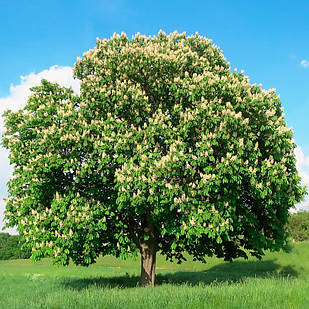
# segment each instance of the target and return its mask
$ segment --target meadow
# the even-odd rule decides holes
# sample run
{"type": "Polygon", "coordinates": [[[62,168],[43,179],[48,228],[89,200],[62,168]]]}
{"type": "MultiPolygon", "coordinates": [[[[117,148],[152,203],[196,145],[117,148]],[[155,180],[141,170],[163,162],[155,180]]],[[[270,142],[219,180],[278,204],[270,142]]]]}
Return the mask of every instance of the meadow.
{"type": "Polygon", "coordinates": [[[139,259],[135,260],[129,259],[125,261],[108,256],[98,260],[96,264],[86,268],[72,265],[67,267],[53,266],[48,258],[38,263],[33,263],[28,260],[20,260],[0,261],[0,307],[5,309],[16,308],[24,309],[31,308],[167,308],[241,308],[304,309],[309,308],[309,242],[291,244],[290,252],[267,253],[261,261],[251,258],[247,261],[239,259],[231,263],[225,262],[216,258],[209,258],[207,264],[196,262],[189,260],[179,265],[175,263],[166,262],[163,256],[158,256],[157,269],[157,286],[153,288],[142,288],[138,287],[140,267],[139,259]]]}

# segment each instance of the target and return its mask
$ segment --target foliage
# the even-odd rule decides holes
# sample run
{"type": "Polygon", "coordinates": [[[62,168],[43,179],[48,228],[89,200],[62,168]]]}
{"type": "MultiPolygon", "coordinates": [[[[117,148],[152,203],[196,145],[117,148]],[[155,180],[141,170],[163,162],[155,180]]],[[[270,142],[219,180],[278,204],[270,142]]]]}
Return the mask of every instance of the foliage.
{"type": "Polygon", "coordinates": [[[6,233],[0,233],[0,247],[3,247],[7,241],[10,236],[10,234],[6,233]]]}
{"type": "Polygon", "coordinates": [[[296,241],[308,241],[309,239],[309,212],[307,211],[301,211],[303,212],[293,213],[289,219],[289,223],[288,225],[291,238],[296,241]]]}
{"type": "Polygon", "coordinates": [[[22,243],[21,238],[19,235],[11,235],[7,233],[0,233],[0,260],[17,259],[25,259],[30,258],[31,254],[31,250],[26,248],[22,248],[23,241],[22,243]]]}
{"type": "Polygon", "coordinates": [[[33,250],[33,257],[37,259],[52,255],[56,263],[69,264],[70,257],[76,264],[87,265],[94,262],[100,254],[126,257],[144,245],[154,244],[168,259],[182,261],[186,251],[196,259],[203,261],[205,257],[214,255],[230,260],[250,254],[261,258],[265,249],[279,250],[287,240],[286,225],[290,208],[302,199],[305,190],[301,187],[295,164],[293,133],[286,127],[279,97],[274,90],[263,90],[261,86],[251,85],[247,76],[242,73],[232,72],[220,49],[208,39],[197,35],[187,36],[176,32],[169,35],[160,32],[157,36],[147,37],[137,34],[130,41],[125,34],[115,35],[109,40],[98,40],[95,48],[87,52],[75,63],[74,74],[81,82],[80,94],[74,94],[71,90],[43,80],[40,86],[34,87],[25,108],[15,113],[10,111],[5,112],[7,130],[1,143],[10,151],[10,160],[14,167],[14,175],[9,184],[9,197],[6,202],[6,218],[8,226],[18,225],[18,230],[33,250]]]}

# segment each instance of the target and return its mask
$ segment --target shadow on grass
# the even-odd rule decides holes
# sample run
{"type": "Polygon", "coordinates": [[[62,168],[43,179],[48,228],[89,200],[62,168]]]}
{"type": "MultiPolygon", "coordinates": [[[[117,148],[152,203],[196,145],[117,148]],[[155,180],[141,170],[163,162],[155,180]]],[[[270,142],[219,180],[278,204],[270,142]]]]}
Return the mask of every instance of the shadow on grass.
{"type": "MultiPolygon", "coordinates": [[[[287,266],[283,267],[272,260],[268,261],[245,261],[241,262],[237,261],[232,263],[223,263],[204,271],[194,272],[176,272],[162,277],[162,283],[185,284],[183,283],[194,285],[204,284],[206,285],[224,283],[234,283],[241,282],[247,278],[274,278],[298,277],[297,271],[291,266],[287,266]]],[[[161,277],[157,279],[160,281],[161,277]]]]}
{"type": "MultiPolygon", "coordinates": [[[[156,285],[161,285],[166,283],[180,285],[178,284],[199,285],[205,285],[225,283],[233,284],[234,283],[241,282],[247,278],[267,278],[274,277],[276,278],[297,277],[298,275],[297,271],[291,266],[287,266],[283,267],[275,263],[273,259],[269,261],[238,261],[231,263],[223,263],[206,270],[193,272],[188,271],[182,272],[177,272],[165,274],[158,274],[156,277],[156,285]]],[[[101,289],[106,288],[133,288],[139,285],[139,276],[129,276],[128,274],[125,276],[86,278],[81,279],[69,278],[64,279],[61,283],[65,288],[76,290],[81,290],[93,287],[101,289]]]]}

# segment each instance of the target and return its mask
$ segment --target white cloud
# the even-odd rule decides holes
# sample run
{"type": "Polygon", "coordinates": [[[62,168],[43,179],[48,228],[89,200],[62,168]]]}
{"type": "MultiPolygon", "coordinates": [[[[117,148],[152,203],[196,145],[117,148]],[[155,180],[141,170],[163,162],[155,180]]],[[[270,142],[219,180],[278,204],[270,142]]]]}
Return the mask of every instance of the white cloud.
{"type": "Polygon", "coordinates": [[[300,65],[305,68],[309,67],[309,60],[303,59],[302,61],[301,59],[300,65]]]}
{"type": "MultiPolygon", "coordinates": [[[[8,96],[0,99],[0,132],[3,132],[4,128],[4,121],[2,115],[5,110],[8,109],[16,111],[24,106],[30,93],[30,88],[39,85],[43,78],[48,80],[51,82],[56,82],[65,87],[72,87],[74,92],[79,93],[80,85],[80,81],[73,78],[73,72],[71,67],[63,67],[55,65],[37,74],[33,73],[26,76],[21,76],[20,84],[10,86],[10,92],[8,96]]],[[[12,171],[8,158],[8,151],[0,146],[0,198],[1,200],[6,191],[6,184],[12,171]]],[[[4,224],[3,221],[4,201],[0,200],[0,232],[4,224]]],[[[10,234],[15,231],[14,229],[9,229],[10,234]]]]}
{"type": "Polygon", "coordinates": [[[9,165],[9,161],[8,157],[9,153],[7,149],[5,149],[2,147],[0,147],[0,172],[1,170],[0,177],[0,197],[1,199],[1,195],[5,193],[3,192],[6,192],[5,187],[6,183],[8,180],[8,175],[10,175],[12,171],[12,167],[9,165]]]}
{"type": "MultiPolygon", "coordinates": [[[[309,188],[309,156],[306,157],[303,152],[301,148],[299,146],[295,148],[294,152],[297,160],[296,167],[300,176],[302,180],[302,184],[307,186],[308,190],[309,188]]],[[[307,194],[305,201],[302,202],[297,205],[296,206],[296,210],[309,210],[309,197],[307,194]]]]}
{"type": "Polygon", "coordinates": [[[71,67],[63,67],[55,65],[51,67],[47,70],[45,70],[37,74],[33,73],[26,76],[20,76],[21,82],[18,86],[11,85],[10,90],[9,96],[4,98],[0,98],[0,127],[1,133],[3,130],[3,125],[4,125],[2,117],[4,110],[8,109],[16,111],[24,106],[30,93],[30,89],[31,87],[39,85],[42,79],[46,79],[52,82],[57,82],[61,85],[67,87],[71,86],[74,91],[78,93],[80,86],[80,81],[76,79],[73,79],[73,73],[71,67]]]}

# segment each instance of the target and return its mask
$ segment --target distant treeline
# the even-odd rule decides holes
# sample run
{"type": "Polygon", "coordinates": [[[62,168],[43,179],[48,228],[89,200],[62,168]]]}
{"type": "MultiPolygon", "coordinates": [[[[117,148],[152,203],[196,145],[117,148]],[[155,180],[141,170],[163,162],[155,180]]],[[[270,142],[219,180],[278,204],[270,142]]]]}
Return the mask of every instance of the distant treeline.
{"type": "MultiPolygon", "coordinates": [[[[22,244],[20,235],[11,235],[7,233],[0,233],[0,260],[17,259],[28,259],[31,255],[31,249],[21,249],[22,244]]],[[[292,214],[289,219],[288,229],[291,237],[292,241],[298,241],[296,242],[305,241],[309,241],[309,212],[302,212],[292,214]]]]}
{"type": "Polygon", "coordinates": [[[290,235],[293,241],[309,241],[309,212],[307,211],[303,211],[291,215],[290,217],[288,226],[290,235]]]}
{"type": "Polygon", "coordinates": [[[26,259],[30,257],[31,255],[31,250],[29,249],[21,249],[22,244],[20,235],[11,235],[7,233],[0,233],[0,260],[19,259],[26,259]]]}

